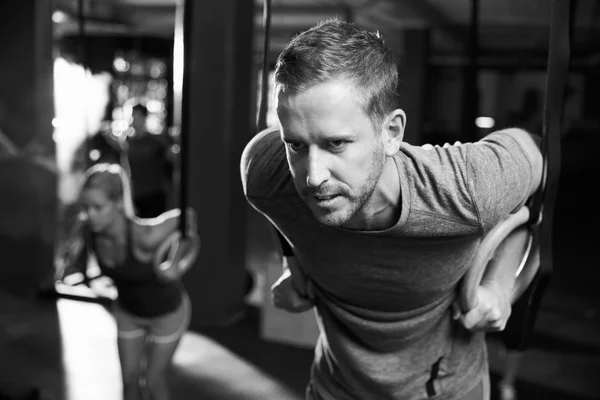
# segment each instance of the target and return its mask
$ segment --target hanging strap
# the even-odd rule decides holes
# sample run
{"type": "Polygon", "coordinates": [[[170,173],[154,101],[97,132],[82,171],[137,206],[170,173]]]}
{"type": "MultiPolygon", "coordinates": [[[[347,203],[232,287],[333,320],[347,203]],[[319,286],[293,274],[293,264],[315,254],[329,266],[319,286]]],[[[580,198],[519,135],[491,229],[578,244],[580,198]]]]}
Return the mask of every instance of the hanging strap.
{"type": "Polygon", "coordinates": [[[184,238],[188,233],[186,216],[188,205],[188,176],[189,140],[188,115],[190,94],[189,71],[185,71],[185,67],[190,65],[190,52],[185,50],[189,47],[193,1],[187,0],[178,0],[176,7],[176,16],[174,38],[173,60],[174,78],[173,88],[174,104],[173,109],[174,113],[173,124],[174,129],[178,135],[180,148],[179,155],[178,181],[179,185],[178,200],[180,211],[179,231],[184,238]]]}
{"type": "Polygon", "coordinates": [[[503,340],[508,349],[524,350],[528,348],[543,295],[546,289],[553,271],[553,247],[552,238],[555,202],[559,181],[561,162],[561,150],[560,146],[563,114],[563,102],[568,76],[570,53],[572,2],[568,0],[553,0],[550,26],[548,59],[543,120],[542,152],[544,161],[542,184],[530,203],[530,224],[534,240],[539,246],[539,256],[540,264],[535,276],[529,286],[513,306],[511,316],[502,335],[503,340]]]}
{"type": "Polygon", "coordinates": [[[568,77],[570,54],[570,40],[571,0],[553,0],[550,28],[549,48],[546,81],[543,126],[542,151],[544,159],[544,168],[541,188],[533,198],[530,205],[531,211],[531,225],[544,225],[544,218],[550,223],[545,225],[551,228],[554,207],[560,172],[561,163],[560,140],[562,127],[563,107],[563,100],[568,77]]]}
{"type": "Polygon", "coordinates": [[[263,28],[264,32],[263,39],[261,81],[260,100],[257,125],[257,133],[267,128],[268,99],[269,77],[269,71],[270,69],[268,64],[269,52],[271,20],[271,0],[264,0],[263,7],[263,28]]]}
{"type": "Polygon", "coordinates": [[[179,218],[179,230],[170,234],[155,252],[154,263],[154,270],[159,279],[166,281],[178,280],[195,262],[200,252],[201,242],[194,226],[188,223],[189,216],[187,203],[188,161],[189,150],[188,146],[189,132],[188,125],[189,97],[189,69],[185,71],[185,66],[190,66],[189,47],[192,9],[194,1],[190,0],[178,0],[176,6],[173,58],[173,85],[174,103],[173,128],[179,136],[180,140],[179,175],[178,179],[179,187],[179,207],[181,211],[179,218]]]}

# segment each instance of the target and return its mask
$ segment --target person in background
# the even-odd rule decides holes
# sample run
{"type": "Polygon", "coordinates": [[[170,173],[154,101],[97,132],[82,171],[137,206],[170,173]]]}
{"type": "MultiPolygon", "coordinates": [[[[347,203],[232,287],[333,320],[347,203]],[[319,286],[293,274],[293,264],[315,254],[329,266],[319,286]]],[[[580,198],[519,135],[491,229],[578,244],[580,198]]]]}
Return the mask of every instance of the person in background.
{"type": "Polygon", "coordinates": [[[155,217],[167,210],[169,202],[169,190],[173,183],[172,177],[174,161],[174,156],[171,145],[165,135],[156,135],[149,132],[147,128],[148,109],[141,104],[136,104],[133,108],[132,113],[134,134],[127,139],[126,146],[126,153],[132,180],[133,200],[137,215],[142,218],[148,218],[155,217]]]}

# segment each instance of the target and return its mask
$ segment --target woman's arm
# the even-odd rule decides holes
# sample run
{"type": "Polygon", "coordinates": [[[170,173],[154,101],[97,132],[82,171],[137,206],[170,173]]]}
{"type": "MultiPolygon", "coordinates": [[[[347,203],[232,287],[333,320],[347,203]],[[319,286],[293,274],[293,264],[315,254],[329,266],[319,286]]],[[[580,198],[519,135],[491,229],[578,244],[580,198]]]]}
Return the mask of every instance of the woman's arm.
{"type": "Polygon", "coordinates": [[[82,216],[77,216],[76,221],[69,231],[64,241],[58,247],[55,254],[55,266],[57,271],[56,275],[58,279],[63,279],[66,275],[71,275],[71,270],[73,273],[78,272],[85,275],[87,267],[86,263],[87,257],[86,246],[85,229],[86,219],[82,216]]]}
{"type": "MultiPolygon", "coordinates": [[[[141,219],[137,218],[135,221],[140,228],[142,233],[139,238],[139,245],[146,250],[153,251],[169,237],[174,232],[179,228],[181,209],[173,209],[164,213],[157,217],[148,219],[141,219]]],[[[197,231],[197,216],[195,211],[191,208],[187,208],[187,215],[186,219],[187,227],[187,235],[197,231]]]]}
{"type": "Polygon", "coordinates": [[[153,260],[155,271],[159,279],[167,281],[179,279],[191,266],[195,261],[199,251],[200,245],[200,241],[197,232],[197,219],[195,211],[188,207],[187,212],[186,228],[187,232],[183,238],[179,230],[179,225],[181,213],[179,209],[171,210],[156,218],[142,221],[142,229],[145,229],[142,242],[144,242],[139,244],[148,251],[153,253],[153,260]]]}

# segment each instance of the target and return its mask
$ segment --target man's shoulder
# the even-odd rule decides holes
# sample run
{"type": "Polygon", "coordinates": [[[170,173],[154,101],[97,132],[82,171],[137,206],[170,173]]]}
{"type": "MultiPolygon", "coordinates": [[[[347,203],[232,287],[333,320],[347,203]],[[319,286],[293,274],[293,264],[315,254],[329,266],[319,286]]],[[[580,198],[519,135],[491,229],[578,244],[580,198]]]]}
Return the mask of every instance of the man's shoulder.
{"type": "Polygon", "coordinates": [[[280,138],[279,129],[274,127],[272,128],[268,128],[260,132],[253,137],[246,146],[242,158],[242,164],[249,165],[264,160],[264,156],[266,156],[280,153],[285,150],[284,145],[280,138]]]}
{"type": "MultiPolygon", "coordinates": [[[[427,171],[427,175],[438,178],[444,175],[453,176],[462,169],[462,167],[466,162],[469,144],[464,145],[459,142],[455,142],[454,144],[446,143],[442,145],[434,145],[430,144],[418,145],[414,145],[403,143],[397,155],[404,165],[415,172],[419,172],[427,171]]],[[[428,176],[422,176],[423,179],[428,176]]]]}
{"type": "Polygon", "coordinates": [[[405,205],[414,211],[418,211],[429,218],[434,215],[447,220],[460,221],[470,224],[474,218],[474,210],[469,189],[468,175],[466,169],[467,146],[457,142],[453,144],[435,145],[427,144],[420,146],[403,144],[398,154],[401,182],[401,187],[406,191],[405,198],[411,203],[405,205]]]}
{"type": "Polygon", "coordinates": [[[278,128],[270,128],[258,133],[246,146],[241,157],[240,172],[245,194],[252,197],[268,197],[272,195],[290,182],[290,175],[285,153],[284,143],[281,140],[278,128]]]}

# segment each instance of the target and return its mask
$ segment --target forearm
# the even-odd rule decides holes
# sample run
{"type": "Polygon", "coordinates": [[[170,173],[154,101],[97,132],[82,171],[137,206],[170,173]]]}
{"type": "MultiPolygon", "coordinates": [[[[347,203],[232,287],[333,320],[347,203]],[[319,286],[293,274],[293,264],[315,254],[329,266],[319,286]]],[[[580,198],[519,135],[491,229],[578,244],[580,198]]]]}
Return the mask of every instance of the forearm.
{"type": "Polygon", "coordinates": [[[512,301],[513,293],[517,277],[517,273],[523,259],[529,239],[529,230],[525,227],[519,227],[506,237],[506,238],[499,246],[489,263],[482,280],[481,285],[500,290],[503,296],[512,301]]]}
{"type": "Polygon", "coordinates": [[[56,249],[54,258],[56,267],[60,272],[59,275],[64,276],[65,273],[72,271],[75,269],[81,272],[85,271],[84,259],[85,247],[84,227],[86,223],[86,219],[83,214],[81,214],[76,216],[72,225],[68,230],[67,234],[63,237],[60,244],[56,249]]]}

